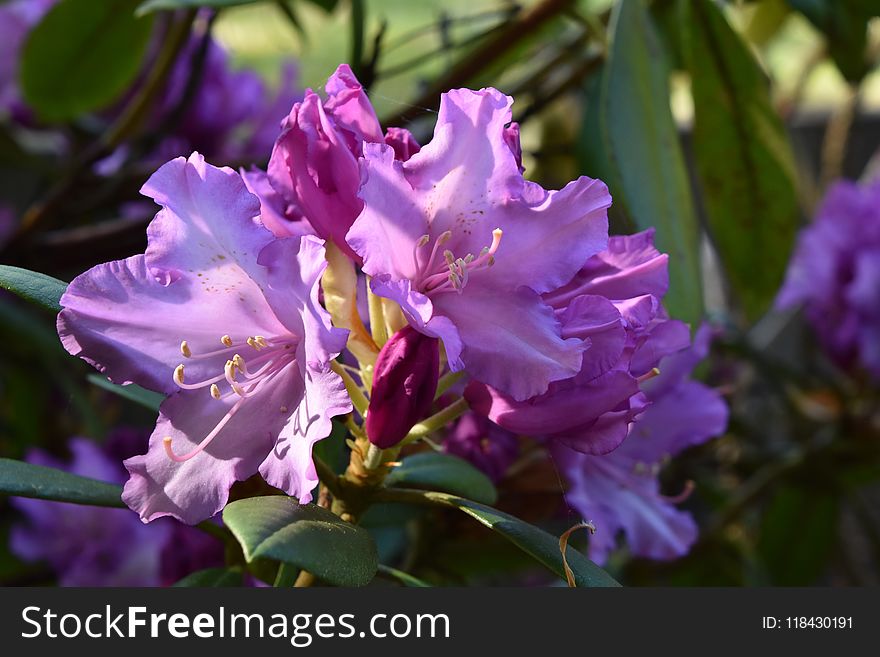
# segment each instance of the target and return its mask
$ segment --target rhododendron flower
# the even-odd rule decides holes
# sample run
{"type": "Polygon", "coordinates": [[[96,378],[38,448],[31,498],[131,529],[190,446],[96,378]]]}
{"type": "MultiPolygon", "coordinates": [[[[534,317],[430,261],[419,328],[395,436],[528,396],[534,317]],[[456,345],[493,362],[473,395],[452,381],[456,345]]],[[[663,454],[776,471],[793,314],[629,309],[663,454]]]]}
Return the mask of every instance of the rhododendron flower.
{"type": "Polygon", "coordinates": [[[514,433],[553,438],[580,452],[600,454],[614,450],[626,437],[630,423],[646,408],[647,401],[638,384],[654,376],[655,367],[663,356],[680,350],[689,344],[689,330],[680,322],[667,319],[660,302],[668,287],[667,257],[653,247],[653,230],[634,235],[611,237],[607,250],[588,259],[571,281],[542,297],[553,309],[562,327],[562,337],[580,339],[587,345],[579,372],[575,376],[551,383],[546,393],[524,401],[518,401],[491,386],[472,381],[464,394],[474,410],[514,433]]]}
{"type": "Polygon", "coordinates": [[[168,514],[191,524],[212,516],[225,505],[231,484],[260,472],[269,483],[306,502],[318,481],[311,456],[312,443],[329,435],[332,416],[350,411],[351,405],[340,378],[329,369],[329,362],[344,348],[347,332],[331,327],[329,317],[318,303],[319,280],[326,266],[322,244],[313,237],[276,239],[259,221],[259,203],[234,170],[209,166],[200,155],[169,161],[154,174],[141,190],[163,207],[148,228],[147,253],[96,267],[73,280],[62,298],[57,330],[69,353],[81,356],[118,384],[135,383],[167,394],[147,454],[125,461],[130,474],[122,498],[147,521],[168,514]]]}
{"type": "Polygon", "coordinates": [[[494,482],[500,481],[516,460],[520,453],[519,443],[516,436],[492,423],[486,418],[470,411],[462,416],[450,429],[443,443],[444,451],[467,460],[483,472],[494,482]]]}
{"type": "Polygon", "coordinates": [[[618,532],[624,532],[632,554],[655,559],[671,559],[686,554],[697,537],[698,529],[691,515],[674,507],[679,499],[661,494],[657,475],[666,459],[725,432],[729,410],[718,393],[702,384],[688,379],[693,367],[707,355],[711,332],[705,325],[697,333],[692,347],[663,359],[660,366],[661,374],[643,386],[651,403],[630,427],[629,434],[620,447],[607,455],[586,455],[570,449],[557,442],[552,447],[553,455],[570,486],[566,497],[569,504],[596,526],[596,533],[590,538],[589,557],[598,563],[604,563],[615,546],[618,532]]]}
{"type": "Polygon", "coordinates": [[[492,88],[479,91],[455,90],[443,95],[433,140],[405,162],[397,160],[392,146],[365,143],[360,196],[365,206],[346,237],[349,244],[362,259],[373,293],[397,301],[410,324],[418,331],[442,340],[450,370],[462,370],[520,400],[545,392],[551,381],[568,378],[580,371],[583,340],[560,336],[559,320],[540,296],[568,282],[590,256],[605,248],[607,240],[607,209],[612,201],[603,182],[582,177],[559,191],[547,191],[522,177],[507,125],[511,121],[511,99],[492,88]]]}
{"type": "Polygon", "coordinates": [[[360,257],[346,244],[345,235],[364,205],[357,194],[360,181],[358,162],[364,142],[388,143],[399,158],[405,159],[420,149],[408,130],[392,127],[384,137],[376,114],[366,94],[347,64],[342,64],[328,80],[325,87],[328,97],[324,102],[313,90],[307,90],[303,100],[295,104],[284,121],[269,163],[268,175],[273,187],[288,204],[288,210],[294,219],[298,215],[304,216],[322,238],[331,240],[353,259],[360,262],[360,257]]]}
{"type": "Polygon", "coordinates": [[[807,317],[830,356],[843,367],[861,366],[880,381],[880,180],[864,185],[841,181],[831,187],[820,207],[813,223],[802,231],[783,286],[776,301],[777,307],[784,308],[803,303],[807,317]]]}
{"type": "Polygon", "coordinates": [[[392,336],[379,352],[374,368],[368,411],[365,421],[365,429],[370,442],[381,448],[386,449],[398,444],[418,421],[429,414],[433,404],[439,377],[439,345],[436,339],[422,334],[407,326],[392,336]]]}
{"type": "MultiPolygon", "coordinates": [[[[61,586],[155,586],[171,584],[196,569],[222,566],[224,562],[223,546],[209,535],[166,518],[147,527],[131,511],[14,497],[10,503],[22,513],[23,519],[11,527],[10,550],[21,559],[28,561],[46,561],[55,572],[61,586]]],[[[73,460],[65,464],[37,448],[26,454],[28,462],[114,483],[123,483],[126,474],[116,453],[120,451],[129,457],[133,452],[125,445],[129,432],[116,430],[102,450],[92,441],[75,437],[68,442],[73,460]]],[[[132,431],[142,440],[147,436],[132,431]]]]}

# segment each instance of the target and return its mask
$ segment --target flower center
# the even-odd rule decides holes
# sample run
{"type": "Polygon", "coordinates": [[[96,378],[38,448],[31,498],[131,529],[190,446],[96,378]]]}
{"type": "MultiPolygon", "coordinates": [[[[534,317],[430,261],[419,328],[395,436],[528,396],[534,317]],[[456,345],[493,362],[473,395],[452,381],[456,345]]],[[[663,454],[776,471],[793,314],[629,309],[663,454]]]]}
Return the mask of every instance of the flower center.
{"type": "Polygon", "coordinates": [[[435,240],[429,256],[425,259],[423,255],[432,238],[426,234],[421,237],[414,248],[414,261],[417,267],[417,273],[415,279],[415,287],[426,294],[434,293],[453,292],[461,293],[473,272],[490,267],[495,263],[495,255],[500,244],[503,232],[499,227],[492,231],[493,238],[491,244],[483,248],[478,256],[469,253],[462,257],[457,257],[448,249],[442,251],[443,262],[437,257],[442,246],[452,238],[452,231],[445,231],[435,240]]]}
{"type": "Polygon", "coordinates": [[[172,439],[168,437],[163,438],[166,454],[174,461],[185,462],[204,450],[238,411],[245,400],[255,395],[257,391],[295,359],[298,340],[292,333],[269,338],[257,335],[236,342],[228,334],[219,339],[225,348],[195,355],[185,340],[181,342],[180,350],[182,355],[189,360],[217,359],[222,356],[227,357],[222,373],[200,382],[190,383],[185,382],[185,365],[180,363],[173,372],[173,380],[181,389],[192,390],[208,388],[213,399],[221,400],[236,395],[238,399],[210,433],[190,452],[181,456],[175,454],[171,446],[172,439]],[[246,361],[239,351],[256,353],[246,361]],[[220,385],[228,385],[229,390],[223,391],[220,385]]]}

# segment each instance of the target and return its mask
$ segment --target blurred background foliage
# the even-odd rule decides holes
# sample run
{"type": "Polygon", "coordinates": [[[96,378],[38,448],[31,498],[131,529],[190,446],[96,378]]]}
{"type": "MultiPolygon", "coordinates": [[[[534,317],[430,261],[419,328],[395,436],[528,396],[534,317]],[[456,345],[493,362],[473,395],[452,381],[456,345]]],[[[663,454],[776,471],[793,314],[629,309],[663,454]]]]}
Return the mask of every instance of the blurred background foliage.
{"type": "MultiPolygon", "coordinates": [[[[229,51],[235,67],[255,69],[275,89],[282,83],[283,63],[295,60],[300,88],[319,88],[340,62],[349,62],[368,90],[383,124],[409,127],[423,143],[430,134],[440,92],[458,86],[494,86],[515,97],[514,118],[521,123],[527,176],[552,189],[583,173],[607,181],[613,194],[612,229],[621,234],[656,226],[658,247],[671,255],[670,313],[696,325],[705,315],[725,328],[703,377],[723,387],[733,410],[729,434],[678,459],[665,473],[670,492],[693,480],[698,490],[687,502],[704,531],[690,556],[668,564],[630,558],[622,549],[610,569],[626,585],[880,584],[880,433],[877,392],[858,376],[839,371],[821,356],[797,314],[768,312],[782,280],[797,229],[808,220],[830,181],[870,176],[880,138],[880,5],[870,0],[778,0],[722,2],[707,0],[452,0],[441,2],[402,0],[119,0],[61,0],[70,13],[54,12],[28,38],[16,76],[35,118],[0,124],[0,201],[14,209],[15,225],[0,247],[0,261],[69,279],[92,265],[142,251],[151,210],[132,206],[139,187],[156,164],[144,158],[169,124],[146,119],[193,25],[207,31],[229,51]],[[125,146],[128,154],[109,174],[96,172],[94,165],[125,146]],[[200,5],[214,6],[216,15],[195,14],[200,5]]],[[[102,439],[112,425],[150,426],[153,413],[86,382],[89,367],[62,352],[49,314],[6,296],[0,298],[0,334],[6,347],[0,372],[0,456],[19,458],[34,444],[62,454],[69,435],[102,439]]],[[[391,521],[380,508],[370,522],[383,550],[429,580],[458,583],[510,582],[511,573],[529,568],[505,543],[467,541],[472,526],[455,518],[427,524],[422,513],[391,521]]],[[[553,514],[562,483],[547,463],[524,463],[500,485],[501,506],[533,521],[544,519],[560,534],[573,520],[553,514]]],[[[46,581],[45,570],[20,563],[0,547],[0,582],[14,584],[46,581]]],[[[214,164],[265,166],[269,151],[214,164]]],[[[1,499],[0,546],[12,517],[1,499]]],[[[200,75],[197,58],[190,76],[200,75]]]]}

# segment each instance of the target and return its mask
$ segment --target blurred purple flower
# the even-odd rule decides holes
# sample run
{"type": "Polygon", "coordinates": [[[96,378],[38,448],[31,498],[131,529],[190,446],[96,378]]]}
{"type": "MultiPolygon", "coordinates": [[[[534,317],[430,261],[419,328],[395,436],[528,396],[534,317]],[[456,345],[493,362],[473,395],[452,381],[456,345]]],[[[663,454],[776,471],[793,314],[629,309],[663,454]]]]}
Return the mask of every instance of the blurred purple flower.
{"type": "Polygon", "coordinates": [[[697,537],[698,529],[691,515],[674,507],[679,500],[660,494],[658,474],[666,460],[689,447],[700,444],[725,432],[729,410],[720,395],[711,388],[689,379],[693,367],[707,355],[711,332],[705,325],[696,334],[693,346],[663,359],[660,366],[661,374],[643,386],[650,404],[630,427],[628,435],[619,448],[606,455],[588,455],[573,450],[557,442],[551,446],[553,455],[570,486],[566,498],[570,505],[596,526],[597,531],[589,541],[589,557],[598,563],[604,563],[615,546],[618,532],[624,532],[632,554],[655,559],[673,559],[687,553],[697,537]]]}
{"type": "Polygon", "coordinates": [[[589,257],[605,248],[607,240],[607,208],[612,201],[603,182],[583,177],[559,191],[548,191],[523,178],[505,126],[511,121],[511,99],[492,88],[479,91],[455,90],[443,94],[433,140],[404,163],[396,159],[392,146],[365,143],[360,194],[365,206],[346,237],[350,246],[363,258],[363,269],[371,278],[372,292],[397,302],[411,325],[422,333],[442,340],[451,371],[466,369],[470,375],[520,400],[545,392],[551,381],[569,378],[580,370],[583,344],[579,338],[562,338],[558,319],[540,296],[568,282],[589,257]]]}
{"type": "Polygon", "coordinates": [[[500,481],[519,455],[520,451],[518,440],[513,434],[497,426],[484,417],[473,413],[466,413],[450,429],[443,443],[444,451],[465,459],[482,471],[494,482],[500,481]]]}
{"type": "Polygon", "coordinates": [[[17,122],[28,123],[31,118],[30,113],[22,99],[17,79],[21,50],[29,32],[55,3],[55,0],[11,0],[0,5],[0,118],[4,114],[8,114],[17,122]]]}
{"type": "Polygon", "coordinates": [[[472,409],[513,433],[552,438],[582,453],[601,454],[615,449],[626,437],[630,423],[646,408],[647,401],[638,384],[653,376],[653,369],[663,356],[687,347],[690,333],[684,324],[667,318],[660,302],[668,287],[667,257],[653,247],[653,230],[634,235],[611,237],[606,250],[588,259],[571,281],[542,297],[551,306],[562,328],[562,338],[582,340],[586,346],[580,369],[573,377],[551,383],[546,393],[523,401],[518,401],[498,390],[474,381],[467,387],[465,395],[472,409]]]}
{"type": "MultiPolygon", "coordinates": [[[[23,521],[12,526],[10,541],[10,550],[24,561],[46,561],[55,572],[61,586],[168,586],[194,570],[224,565],[224,549],[221,543],[200,531],[167,518],[146,527],[130,510],[96,507],[13,497],[10,503],[23,514],[23,521]]],[[[28,462],[64,470],[75,474],[113,483],[123,483],[126,474],[119,457],[133,455],[130,436],[135,436],[141,444],[145,437],[142,432],[114,432],[103,449],[90,440],[75,437],[68,443],[73,459],[65,464],[39,449],[32,449],[26,457],[28,462]]]]}
{"type": "Polygon", "coordinates": [[[864,185],[840,180],[829,189],[812,224],[802,231],[789,267],[786,280],[776,300],[776,306],[782,309],[803,303],[807,317],[830,356],[843,367],[860,366],[880,381],[880,180],[864,185]]]}
{"type": "Polygon", "coordinates": [[[419,147],[410,133],[404,129],[392,128],[384,137],[376,114],[366,94],[347,64],[341,64],[325,85],[327,99],[323,101],[313,90],[307,90],[303,100],[295,104],[284,121],[269,163],[268,175],[272,185],[286,202],[291,218],[305,217],[319,236],[332,241],[358,263],[361,257],[346,244],[345,235],[364,206],[357,192],[361,181],[358,160],[362,155],[363,143],[388,143],[397,157],[404,158],[418,151],[419,147]]]}
{"type": "Polygon", "coordinates": [[[64,346],[121,385],[132,382],[170,395],[163,403],[148,453],[125,461],[131,476],[122,497],[146,522],[168,514],[192,525],[213,515],[225,505],[231,484],[260,472],[266,481],[307,503],[318,480],[311,456],[312,444],[330,434],[332,416],[350,411],[351,406],[340,377],[329,369],[329,363],[345,346],[347,332],[331,327],[329,316],[318,303],[319,282],[326,265],[323,246],[313,237],[276,239],[258,220],[260,205],[234,170],[209,166],[198,153],[187,159],[179,158],[160,167],[141,191],[163,207],[149,227],[146,254],[97,266],[73,280],[62,298],[57,330],[64,346]]]}

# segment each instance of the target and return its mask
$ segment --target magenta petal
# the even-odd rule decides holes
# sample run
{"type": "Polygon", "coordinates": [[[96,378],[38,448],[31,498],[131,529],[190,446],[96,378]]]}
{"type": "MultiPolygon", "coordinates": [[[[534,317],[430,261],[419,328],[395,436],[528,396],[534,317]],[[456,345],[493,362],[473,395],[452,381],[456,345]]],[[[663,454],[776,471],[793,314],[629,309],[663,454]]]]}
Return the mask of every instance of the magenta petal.
{"type": "Polygon", "coordinates": [[[456,327],[463,345],[462,359],[468,371],[475,379],[507,392],[515,399],[523,400],[545,392],[550,382],[571,377],[580,370],[584,342],[575,338],[563,339],[560,335],[559,325],[551,309],[543,303],[539,295],[527,288],[521,288],[502,296],[493,290],[474,285],[467,288],[466,293],[438,295],[434,301],[435,312],[449,319],[456,327]]]}
{"type": "Polygon", "coordinates": [[[260,472],[268,483],[295,497],[303,504],[311,502],[311,492],[319,482],[312,457],[313,444],[329,435],[332,429],[332,417],[351,412],[351,402],[340,377],[332,372],[307,370],[305,374],[305,393],[288,423],[281,431],[268,455],[259,467],[260,472]]]}
{"type": "Polygon", "coordinates": [[[249,170],[240,170],[241,175],[249,191],[259,198],[261,210],[260,217],[262,224],[277,237],[288,237],[314,234],[314,230],[300,212],[286,202],[278,192],[272,187],[267,174],[259,169],[253,168],[249,170]]]}
{"type": "Polygon", "coordinates": [[[404,162],[420,150],[420,146],[416,141],[410,131],[403,128],[391,127],[386,130],[384,141],[387,145],[392,147],[395,153],[395,159],[404,162]]]}
{"type": "Polygon", "coordinates": [[[243,399],[231,392],[218,401],[205,390],[183,391],[168,398],[162,405],[156,428],[151,436],[148,453],[125,461],[130,477],[124,488],[123,500],[147,522],[163,516],[172,516],[189,524],[195,524],[214,515],[225,506],[233,482],[246,479],[254,474],[271,450],[275,440],[303,399],[304,385],[296,363],[290,363],[270,380],[265,381],[252,398],[243,399]],[[195,449],[214,429],[235,404],[237,411],[204,450],[183,462],[176,462],[166,453],[163,440],[169,436],[174,453],[182,457],[195,449]]]}
{"type": "Polygon", "coordinates": [[[348,64],[340,64],[325,86],[328,97],[324,104],[325,108],[339,127],[354,133],[358,143],[363,141],[374,142],[384,141],[380,125],[374,109],[367,96],[348,64]]]}

